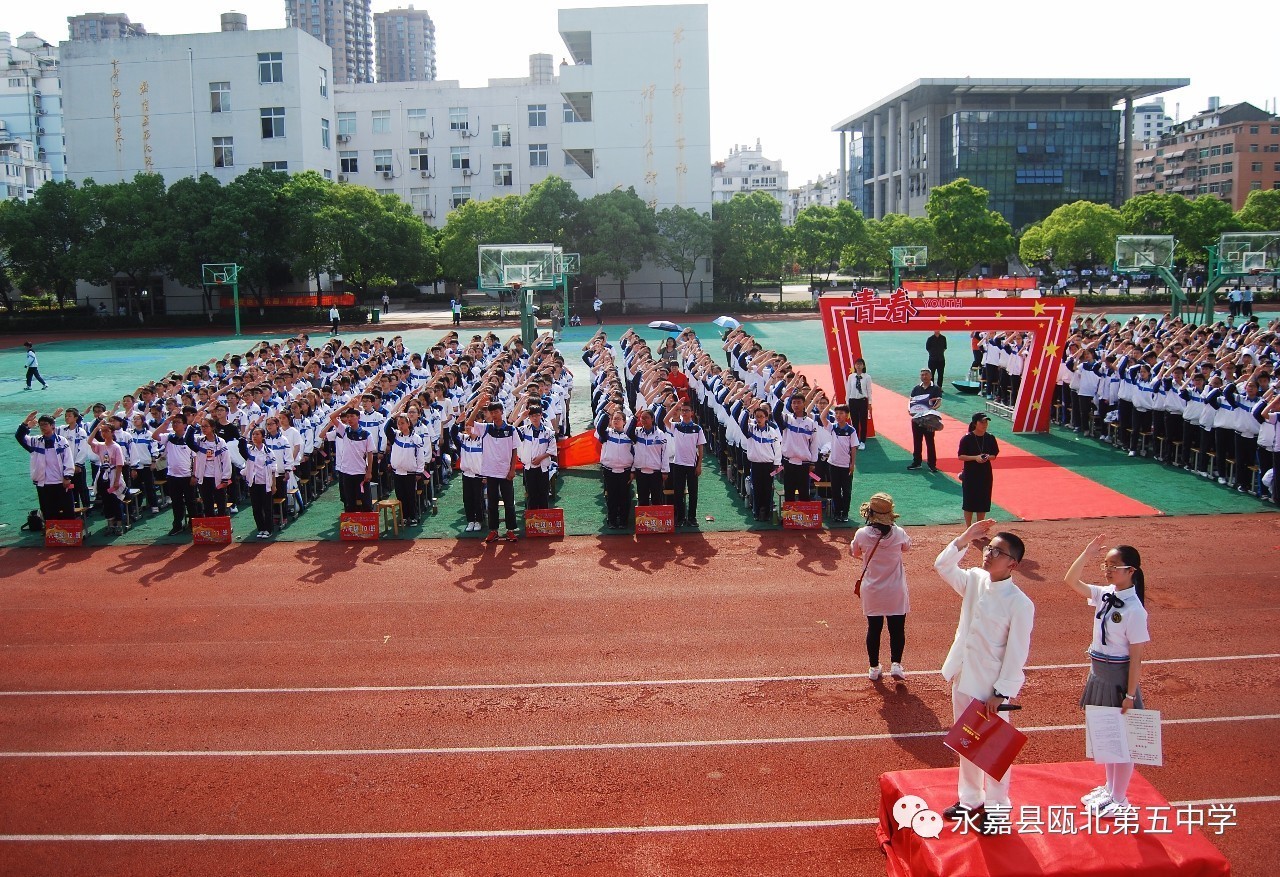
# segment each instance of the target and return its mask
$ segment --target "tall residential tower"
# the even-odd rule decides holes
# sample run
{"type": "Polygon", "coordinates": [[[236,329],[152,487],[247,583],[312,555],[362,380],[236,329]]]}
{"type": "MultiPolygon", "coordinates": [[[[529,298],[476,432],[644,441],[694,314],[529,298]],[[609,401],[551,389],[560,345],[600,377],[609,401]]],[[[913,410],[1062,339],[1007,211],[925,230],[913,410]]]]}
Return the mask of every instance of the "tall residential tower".
{"type": "Polygon", "coordinates": [[[371,0],[286,0],[286,26],[299,28],[331,47],[333,58],[333,82],[339,84],[365,83],[374,81],[371,0]]]}
{"type": "Polygon", "coordinates": [[[407,9],[395,9],[374,14],[374,27],[376,34],[377,76],[378,82],[400,82],[435,81],[437,77],[435,26],[426,10],[415,10],[411,3],[407,9]]]}

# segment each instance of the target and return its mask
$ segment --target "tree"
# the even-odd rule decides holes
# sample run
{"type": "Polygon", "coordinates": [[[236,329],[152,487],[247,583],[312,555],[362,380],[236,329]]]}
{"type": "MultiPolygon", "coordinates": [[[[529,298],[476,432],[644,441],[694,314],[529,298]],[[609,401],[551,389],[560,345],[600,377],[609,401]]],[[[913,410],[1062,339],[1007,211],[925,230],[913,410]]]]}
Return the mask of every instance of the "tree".
{"type": "Polygon", "coordinates": [[[1126,233],[1136,235],[1176,235],[1181,226],[1191,203],[1181,195],[1165,193],[1147,193],[1132,197],[1121,206],[1120,211],[1126,233]]]}
{"type": "Polygon", "coordinates": [[[1222,233],[1241,230],[1241,226],[1229,204],[1212,195],[1204,195],[1190,201],[1188,209],[1175,233],[1178,240],[1177,255],[1189,263],[1200,262],[1207,258],[1206,247],[1217,244],[1222,233]]]}
{"type": "Polygon", "coordinates": [[[441,274],[445,279],[464,284],[476,283],[478,271],[478,246],[482,244],[518,243],[520,235],[517,218],[520,201],[519,197],[513,195],[482,201],[468,201],[451,211],[438,239],[438,254],[441,274]]]}
{"type": "Polygon", "coordinates": [[[26,286],[54,292],[60,307],[68,297],[74,299],[80,250],[90,234],[87,203],[74,183],[49,181],[43,184],[28,202],[8,201],[0,202],[0,247],[6,251],[10,267],[26,286]]]}
{"type": "Polygon", "coordinates": [[[176,282],[194,288],[202,288],[202,264],[231,262],[239,248],[239,226],[229,221],[230,202],[219,180],[207,173],[198,178],[184,177],[172,184],[166,193],[168,224],[161,234],[166,255],[165,274],[176,282]]]}
{"type": "Polygon", "coordinates": [[[846,247],[842,254],[842,261],[858,267],[866,273],[888,274],[891,270],[890,248],[896,246],[931,246],[933,242],[933,228],[927,217],[912,217],[901,214],[887,214],[882,219],[865,221],[862,239],[846,247]]]}
{"type": "Polygon", "coordinates": [[[286,221],[288,247],[295,269],[303,268],[302,277],[316,279],[317,307],[321,300],[320,275],[331,270],[338,254],[334,225],[335,211],[331,209],[335,202],[337,186],[313,170],[288,177],[282,189],[286,221]]]}
{"type": "Polygon", "coordinates": [[[581,203],[577,193],[567,181],[553,174],[532,187],[527,194],[519,198],[516,219],[515,237],[507,243],[550,243],[560,246],[568,253],[576,250],[575,228],[581,203]]]}
{"type": "Polygon", "coordinates": [[[761,191],[748,194],[738,193],[730,201],[713,204],[713,254],[718,279],[728,284],[734,295],[745,295],[754,280],[764,277],[777,277],[782,265],[784,234],[781,218],[781,203],[761,191]]]}
{"type": "Polygon", "coordinates": [[[128,277],[131,283],[130,293],[125,296],[126,314],[132,315],[136,296],[145,288],[149,278],[167,268],[168,256],[165,246],[170,220],[164,180],[160,175],[139,173],[133,180],[101,185],[88,180],[80,192],[86,203],[90,234],[80,249],[78,264],[80,277],[96,285],[109,286],[119,274],[128,277]]]}
{"type": "Polygon", "coordinates": [[[1242,209],[1236,214],[1236,218],[1245,230],[1263,232],[1280,231],[1280,188],[1269,190],[1257,190],[1250,193],[1242,209]]]}
{"type": "Polygon", "coordinates": [[[407,205],[394,195],[380,196],[370,188],[354,185],[337,186],[323,221],[336,246],[334,269],[363,297],[371,286],[405,283],[424,278],[434,267],[428,230],[407,205]]]}
{"type": "Polygon", "coordinates": [[[235,262],[241,266],[239,283],[254,295],[261,308],[268,290],[286,284],[292,277],[293,248],[290,239],[290,216],[285,194],[288,175],[281,172],[252,168],[234,179],[224,187],[214,216],[208,262],[235,262]]]}
{"type": "Polygon", "coordinates": [[[822,204],[813,204],[802,209],[788,232],[788,244],[793,257],[806,269],[812,285],[816,273],[822,273],[825,279],[838,264],[843,242],[836,209],[822,204]]]}
{"type": "Polygon", "coordinates": [[[596,277],[607,275],[619,279],[620,297],[625,302],[625,281],[630,274],[640,269],[645,258],[655,253],[657,238],[657,222],[653,211],[638,196],[633,187],[626,190],[615,189],[582,202],[579,214],[576,236],[580,243],[583,273],[596,277]]]}
{"type": "Polygon", "coordinates": [[[712,248],[711,218],[693,208],[675,206],[661,211],[657,214],[657,260],[659,264],[675,271],[681,276],[685,299],[689,298],[689,287],[697,266],[697,260],[709,256],[712,248]]]}
{"type": "Polygon", "coordinates": [[[1111,206],[1088,201],[1077,201],[1057,208],[1041,222],[1024,232],[1019,248],[1020,257],[1028,264],[1048,260],[1060,268],[1076,264],[1091,266],[1112,262],[1116,237],[1124,231],[1125,225],[1121,213],[1111,206]]]}
{"type": "Polygon", "coordinates": [[[978,263],[1005,258],[1013,249],[1012,229],[1002,215],[989,208],[988,190],[972,185],[967,178],[958,178],[952,182],[935,188],[931,192],[925,208],[935,234],[935,248],[953,272],[954,288],[958,290],[958,279],[978,263]]]}

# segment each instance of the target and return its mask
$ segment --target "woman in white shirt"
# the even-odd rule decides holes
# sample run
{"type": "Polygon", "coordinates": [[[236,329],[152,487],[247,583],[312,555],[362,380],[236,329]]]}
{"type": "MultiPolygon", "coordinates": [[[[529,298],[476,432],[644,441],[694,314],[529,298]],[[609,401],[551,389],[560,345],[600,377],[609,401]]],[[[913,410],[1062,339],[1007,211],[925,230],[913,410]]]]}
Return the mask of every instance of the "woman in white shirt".
{"type": "Polygon", "coordinates": [[[860,514],[868,523],[856,532],[850,546],[852,558],[863,559],[862,573],[855,588],[855,594],[860,597],[868,627],[866,641],[869,660],[868,678],[873,681],[879,680],[882,674],[879,657],[881,633],[887,617],[888,622],[891,654],[891,676],[899,681],[906,678],[901,661],[905,645],[905,617],[909,610],[909,602],[903,557],[911,548],[911,539],[904,529],[895,524],[897,518],[892,497],[884,493],[877,493],[860,506],[860,514]]]}
{"type": "MultiPolygon", "coordinates": [[[[1080,706],[1120,707],[1122,714],[1132,708],[1144,709],[1140,686],[1141,664],[1145,646],[1150,641],[1140,554],[1132,546],[1118,545],[1108,550],[1104,548],[1105,536],[1099,535],[1092,540],[1066,573],[1065,583],[1097,609],[1093,616],[1093,637],[1088,653],[1091,659],[1091,668],[1080,699],[1080,706]],[[1102,586],[1085,583],[1082,579],[1086,562],[1101,556],[1101,569],[1108,584],[1102,586]]],[[[1126,794],[1135,767],[1132,762],[1105,764],[1106,782],[1082,797],[1082,802],[1100,818],[1113,818],[1131,809],[1126,794]]]]}

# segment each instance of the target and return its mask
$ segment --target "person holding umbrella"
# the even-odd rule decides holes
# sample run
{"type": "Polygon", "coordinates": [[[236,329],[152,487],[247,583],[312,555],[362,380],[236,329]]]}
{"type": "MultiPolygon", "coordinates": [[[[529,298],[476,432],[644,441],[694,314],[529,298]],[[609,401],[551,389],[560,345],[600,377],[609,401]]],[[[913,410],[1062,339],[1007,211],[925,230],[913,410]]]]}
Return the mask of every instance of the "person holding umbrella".
{"type": "Polygon", "coordinates": [[[989,417],[981,412],[977,412],[972,416],[967,434],[960,439],[957,458],[964,463],[960,477],[962,486],[962,506],[966,526],[972,525],[975,515],[978,521],[984,520],[990,511],[993,487],[993,476],[991,460],[999,455],[999,445],[994,436],[988,434],[989,417]]]}

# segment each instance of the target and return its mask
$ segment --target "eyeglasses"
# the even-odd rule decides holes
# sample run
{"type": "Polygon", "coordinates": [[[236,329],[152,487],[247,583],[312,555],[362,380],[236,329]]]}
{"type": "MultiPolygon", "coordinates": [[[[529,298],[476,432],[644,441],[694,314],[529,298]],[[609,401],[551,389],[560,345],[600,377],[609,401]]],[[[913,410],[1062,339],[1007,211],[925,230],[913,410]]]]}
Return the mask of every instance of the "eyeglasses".
{"type": "Polygon", "coordinates": [[[1007,552],[1001,550],[990,543],[982,548],[983,554],[993,553],[997,555],[1006,557],[1011,560],[1016,560],[1015,557],[1007,552]]]}
{"type": "Polygon", "coordinates": [[[1105,573],[1113,570],[1130,569],[1134,569],[1133,565],[1115,565],[1104,561],[1100,565],[1101,570],[1105,573]]]}

